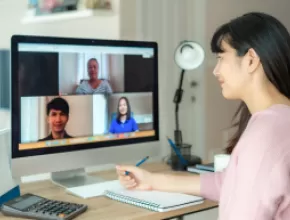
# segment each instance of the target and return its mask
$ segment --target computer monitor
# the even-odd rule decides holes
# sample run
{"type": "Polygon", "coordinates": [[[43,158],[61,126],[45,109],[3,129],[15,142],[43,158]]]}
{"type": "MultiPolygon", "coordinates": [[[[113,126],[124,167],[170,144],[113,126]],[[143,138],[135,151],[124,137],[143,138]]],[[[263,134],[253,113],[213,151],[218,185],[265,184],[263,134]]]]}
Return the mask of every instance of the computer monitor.
{"type": "Polygon", "coordinates": [[[118,163],[127,161],[138,160],[145,156],[155,156],[159,154],[158,79],[158,67],[157,44],[153,42],[89,39],[61,38],[57,37],[23,36],[12,36],[11,44],[12,96],[11,108],[12,116],[12,169],[14,177],[46,172],[51,172],[52,180],[58,184],[67,187],[89,184],[98,180],[87,176],[84,172],[85,167],[101,164],[118,163]]]}

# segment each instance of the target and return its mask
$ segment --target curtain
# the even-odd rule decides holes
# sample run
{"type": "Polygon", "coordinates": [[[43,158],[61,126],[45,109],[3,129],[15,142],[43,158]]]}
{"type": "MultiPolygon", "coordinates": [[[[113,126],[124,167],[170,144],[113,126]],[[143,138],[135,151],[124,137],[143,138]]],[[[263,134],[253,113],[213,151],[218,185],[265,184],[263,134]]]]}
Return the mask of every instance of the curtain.
{"type": "Polygon", "coordinates": [[[47,128],[47,124],[45,119],[46,115],[45,111],[46,101],[45,97],[22,97],[21,100],[21,142],[24,143],[36,142],[38,139],[43,138],[48,135],[47,128]]]}
{"type": "Polygon", "coordinates": [[[93,95],[93,135],[101,135],[105,133],[108,133],[108,101],[106,95],[103,95],[99,94],[97,95],[93,95]]]}
{"type": "MultiPolygon", "coordinates": [[[[172,100],[179,81],[180,74],[180,70],[174,62],[174,53],[177,46],[182,40],[191,40],[196,41],[207,49],[207,20],[206,13],[208,1],[192,0],[136,0],[136,37],[138,40],[151,41],[157,41],[159,49],[159,96],[159,111],[163,114],[159,114],[160,126],[160,138],[168,135],[173,136],[175,127],[174,120],[174,104],[172,100]]],[[[180,109],[180,124],[184,141],[193,145],[194,153],[202,157],[206,157],[206,135],[205,128],[206,116],[205,105],[206,87],[204,83],[207,75],[204,65],[193,71],[188,71],[184,78],[184,82],[183,87],[184,91],[183,99],[180,109]],[[189,85],[192,80],[198,81],[199,86],[193,90],[189,85]],[[197,100],[192,104],[191,99],[193,93],[197,100]]],[[[161,138],[162,154],[165,155],[171,151],[166,140],[161,138]]]]}

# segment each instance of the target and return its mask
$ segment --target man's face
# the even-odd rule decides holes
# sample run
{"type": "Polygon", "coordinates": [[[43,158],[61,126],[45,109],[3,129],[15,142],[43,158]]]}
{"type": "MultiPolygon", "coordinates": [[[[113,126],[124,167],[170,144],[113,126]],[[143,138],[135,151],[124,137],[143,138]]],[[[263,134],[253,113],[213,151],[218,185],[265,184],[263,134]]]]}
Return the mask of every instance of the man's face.
{"type": "Polygon", "coordinates": [[[48,123],[49,124],[52,131],[52,132],[59,133],[64,131],[67,123],[68,121],[68,115],[64,114],[63,112],[59,110],[51,109],[47,119],[48,123]]]}

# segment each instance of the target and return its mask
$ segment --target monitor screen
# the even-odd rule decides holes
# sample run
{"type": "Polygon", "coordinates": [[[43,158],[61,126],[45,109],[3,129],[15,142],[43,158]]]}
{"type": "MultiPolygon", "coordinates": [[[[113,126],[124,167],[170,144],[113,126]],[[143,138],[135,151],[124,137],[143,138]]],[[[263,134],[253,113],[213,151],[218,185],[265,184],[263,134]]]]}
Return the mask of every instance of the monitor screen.
{"type": "Polygon", "coordinates": [[[159,140],[158,123],[158,89],[157,58],[157,44],[153,42],[143,42],[108,40],[98,40],[44,37],[31,36],[12,36],[12,135],[13,157],[21,157],[93,148],[114,146],[155,140],[159,140]]]}

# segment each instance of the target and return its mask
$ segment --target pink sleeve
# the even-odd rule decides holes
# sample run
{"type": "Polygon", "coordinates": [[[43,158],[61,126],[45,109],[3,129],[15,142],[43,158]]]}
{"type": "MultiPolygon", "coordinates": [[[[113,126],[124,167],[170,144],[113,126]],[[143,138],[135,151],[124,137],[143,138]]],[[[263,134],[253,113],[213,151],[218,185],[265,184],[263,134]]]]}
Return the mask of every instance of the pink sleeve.
{"type": "Polygon", "coordinates": [[[290,182],[288,165],[281,159],[283,161],[276,161],[269,158],[260,161],[255,159],[254,157],[251,157],[240,163],[240,169],[238,169],[234,188],[227,192],[230,196],[230,202],[229,200],[230,207],[223,209],[225,215],[221,216],[226,216],[230,219],[243,220],[245,219],[250,220],[271,220],[276,219],[283,220],[290,219],[290,216],[282,217],[289,214],[290,188],[289,184],[290,182]],[[239,216],[239,218],[235,217],[239,216]]]}
{"type": "Polygon", "coordinates": [[[201,181],[201,196],[207,199],[214,201],[219,201],[221,188],[225,174],[226,171],[222,171],[224,172],[206,173],[200,175],[201,181]]]}
{"type": "Polygon", "coordinates": [[[270,121],[267,117],[262,117],[260,121],[252,126],[246,135],[246,138],[239,154],[236,166],[232,171],[228,170],[224,187],[222,193],[220,203],[220,219],[251,220],[286,220],[290,219],[289,213],[290,203],[290,180],[289,175],[290,171],[289,167],[290,163],[290,147],[289,130],[284,126],[290,122],[284,123],[285,119],[277,119],[273,117],[270,121]],[[228,180],[230,180],[228,186],[228,180]]]}

